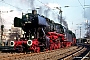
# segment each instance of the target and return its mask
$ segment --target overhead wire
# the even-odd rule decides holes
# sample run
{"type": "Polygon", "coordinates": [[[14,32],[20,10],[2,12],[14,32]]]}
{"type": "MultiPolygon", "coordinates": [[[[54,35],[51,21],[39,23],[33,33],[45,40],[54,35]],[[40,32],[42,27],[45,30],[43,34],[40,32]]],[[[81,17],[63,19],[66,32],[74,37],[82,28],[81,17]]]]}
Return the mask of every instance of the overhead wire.
{"type": "Polygon", "coordinates": [[[39,0],[36,1],[38,1],[44,5],[45,6],[51,9],[50,7],[39,0]]]}
{"type": "Polygon", "coordinates": [[[85,17],[85,0],[84,1],[84,19],[85,17]]]}
{"type": "Polygon", "coordinates": [[[78,1],[84,11],[83,10],[84,19],[85,17],[85,0],[84,1],[84,7],[79,0],[78,1]]]}
{"type": "Polygon", "coordinates": [[[84,8],[80,1],[78,0],[79,3],[83,9],[84,9],[84,8]]]}
{"type": "Polygon", "coordinates": [[[38,1],[42,4],[48,8],[53,9],[51,10],[55,10],[50,7],[39,0],[36,1],[38,1]]]}
{"type": "MultiPolygon", "coordinates": [[[[3,0],[0,1],[1,2],[8,5],[13,7],[21,11],[22,11],[24,10],[18,7],[8,3],[3,0]]],[[[39,0],[36,1],[38,1],[48,8],[54,10],[52,8],[45,4],[39,0]]]]}
{"type": "MultiPolygon", "coordinates": [[[[1,2],[8,5],[13,7],[19,10],[19,11],[23,11],[24,10],[18,7],[8,3],[3,0],[0,1],[1,2]]],[[[39,0],[36,1],[38,1],[42,4],[48,8],[54,10],[52,8],[45,4],[39,0]]],[[[54,13],[55,13],[55,12],[54,11],[54,13]]]]}
{"type": "MultiPolygon", "coordinates": [[[[54,11],[55,9],[53,9],[39,0],[36,1],[38,1],[45,6],[50,9],[51,9],[51,11],[56,14],[58,18],[61,16],[59,15],[61,14],[59,14],[54,11]],[[53,11],[52,11],[52,10],[53,10],[53,11]],[[59,16],[59,17],[58,17],[58,16],[59,16]]],[[[54,8],[55,8],[55,7],[54,6],[54,8]]],[[[57,8],[57,10],[58,10],[58,9],[57,8]]],[[[59,21],[58,20],[58,22],[59,22],[59,21]]]]}
{"type": "Polygon", "coordinates": [[[15,6],[8,3],[3,0],[1,1],[0,2],[1,2],[8,5],[13,7],[19,10],[20,11],[24,10],[20,8],[15,6]]]}
{"type": "MultiPolygon", "coordinates": [[[[0,2],[6,4],[15,8],[19,10],[20,11],[24,10],[20,8],[12,5],[8,3],[3,0],[0,1],[0,2]]],[[[2,19],[3,23],[1,24],[5,23],[5,21],[3,17],[2,19]]]]}
{"type": "MultiPolygon", "coordinates": [[[[50,7],[39,0],[36,1],[38,1],[42,4],[48,8],[52,10],[56,10],[54,9],[53,9],[50,7]]],[[[54,8],[55,8],[55,7],[54,6],[54,8]]]]}
{"type": "Polygon", "coordinates": [[[48,8],[52,10],[56,10],[54,9],[53,9],[50,7],[39,0],[36,1],[38,1],[42,4],[48,8]]]}

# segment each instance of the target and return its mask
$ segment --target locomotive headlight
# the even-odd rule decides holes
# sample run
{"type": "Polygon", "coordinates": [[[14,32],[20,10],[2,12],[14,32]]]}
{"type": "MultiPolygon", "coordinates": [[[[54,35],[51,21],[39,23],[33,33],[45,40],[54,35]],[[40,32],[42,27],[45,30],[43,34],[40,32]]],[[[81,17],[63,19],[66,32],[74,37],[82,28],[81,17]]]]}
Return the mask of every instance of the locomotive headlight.
{"type": "Polygon", "coordinates": [[[14,44],[14,41],[11,41],[10,44],[10,46],[14,46],[15,42],[14,44]]]}
{"type": "Polygon", "coordinates": [[[31,21],[28,21],[28,23],[31,23],[31,21]]]}
{"type": "Polygon", "coordinates": [[[24,22],[27,23],[29,22],[24,22]]]}
{"type": "Polygon", "coordinates": [[[28,46],[31,46],[32,44],[32,40],[28,40],[27,43],[28,46]]]}
{"type": "Polygon", "coordinates": [[[26,15],[26,16],[28,20],[28,15],[26,15]]]}
{"type": "Polygon", "coordinates": [[[31,37],[34,38],[34,36],[31,37]]]}

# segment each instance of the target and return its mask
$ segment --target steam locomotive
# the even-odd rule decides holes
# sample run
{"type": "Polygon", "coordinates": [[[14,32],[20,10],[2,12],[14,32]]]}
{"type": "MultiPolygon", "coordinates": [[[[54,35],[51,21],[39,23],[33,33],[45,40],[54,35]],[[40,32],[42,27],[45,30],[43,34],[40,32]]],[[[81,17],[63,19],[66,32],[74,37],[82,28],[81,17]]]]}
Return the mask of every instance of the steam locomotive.
{"type": "Polygon", "coordinates": [[[36,13],[38,12],[36,10],[32,10],[32,13],[28,13],[24,15],[25,14],[22,14],[22,18],[15,17],[14,20],[14,27],[18,27],[22,28],[22,29],[24,32],[23,37],[19,38],[21,39],[17,39],[14,41],[10,41],[10,46],[11,46],[13,47],[15,51],[22,52],[29,51],[33,52],[37,52],[51,50],[59,49],[64,47],[68,47],[76,44],[76,37],[74,33],[66,28],[60,24],[59,23],[55,23],[54,21],[47,18],[36,13]]]}

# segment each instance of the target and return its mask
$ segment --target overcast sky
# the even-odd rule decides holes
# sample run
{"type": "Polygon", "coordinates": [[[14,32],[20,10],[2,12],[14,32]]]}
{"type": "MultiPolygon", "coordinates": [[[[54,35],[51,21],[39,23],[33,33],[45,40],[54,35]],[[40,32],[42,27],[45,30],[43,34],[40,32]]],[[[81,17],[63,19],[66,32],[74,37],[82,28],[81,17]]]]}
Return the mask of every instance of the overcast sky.
{"type": "MultiPolygon", "coordinates": [[[[21,13],[24,12],[24,13],[29,12],[31,12],[31,10],[39,7],[40,9],[39,8],[38,13],[43,15],[46,16],[52,20],[55,20],[53,21],[58,22],[57,15],[58,17],[59,11],[56,9],[52,10],[54,6],[55,7],[56,6],[61,7],[62,11],[63,11],[62,15],[65,19],[65,22],[66,20],[68,24],[68,28],[74,32],[75,32],[75,29],[79,29],[76,31],[77,38],[80,37],[80,32],[78,31],[80,31],[79,27],[81,26],[82,27],[82,37],[83,37],[85,33],[84,34],[83,32],[85,32],[85,26],[84,26],[86,18],[88,20],[90,20],[90,8],[85,8],[85,17],[84,14],[84,8],[83,10],[84,4],[84,0],[2,0],[4,1],[0,0],[0,11],[8,11],[13,10],[13,12],[7,12],[9,13],[3,12],[1,13],[1,17],[2,17],[4,22],[2,23],[5,24],[5,28],[9,29],[11,25],[12,23],[13,25],[13,20],[15,16],[20,17],[21,17],[21,13]],[[64,6],[70,6],[66,8],[64,6]],[[77,24],[81,24],[83,25],[75,25],[77,24]],[[52,9],[47,9],[50,8],[52,9]],[[48,13],[45,13],[46,12],[48,13]]],[[[90,5],[90,0],[85,0],[85,5],[90,5]]],[[[90,6],[86,6],[86,7],[90,7],[90,6]]]]}

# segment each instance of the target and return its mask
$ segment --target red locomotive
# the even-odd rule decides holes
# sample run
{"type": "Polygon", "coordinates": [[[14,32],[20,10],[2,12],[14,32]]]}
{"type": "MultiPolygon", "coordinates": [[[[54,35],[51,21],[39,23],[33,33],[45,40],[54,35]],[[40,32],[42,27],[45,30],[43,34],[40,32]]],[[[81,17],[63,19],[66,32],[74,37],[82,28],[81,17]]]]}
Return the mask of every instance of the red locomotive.
{"type": "Polygon", "coordinates": [[[23,29],[24,33],[22,38],[18,39],[14,40],[16,41],[11,41],[10,44],[10,46],[14,47],[14,50],[19,52],[30,51],[37,52],[49,50],[60,49],[58,48],[68,47],[72,45],[75,45],[76,41],[76,39],[75,34],[71,31],[65,28],[65,27],[58,23],[56,23],[53,21],[43,16],[41,16],[38,14],[36,14],[36,10],[33,10],[32,13],[28,13],[24,15],[22,15],[22,19],[21,19],[17,17],[14,18],[14,27],[21,27],[23,29]]]}

